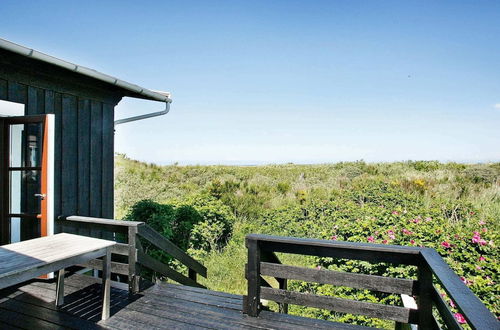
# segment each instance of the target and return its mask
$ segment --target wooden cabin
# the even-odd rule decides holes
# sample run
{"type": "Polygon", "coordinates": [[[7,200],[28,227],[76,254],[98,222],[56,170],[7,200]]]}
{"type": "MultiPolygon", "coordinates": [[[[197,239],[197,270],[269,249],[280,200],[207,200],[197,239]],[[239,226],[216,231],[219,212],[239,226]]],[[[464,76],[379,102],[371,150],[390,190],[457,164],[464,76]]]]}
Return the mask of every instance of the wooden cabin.
{"type": "Polygon", "coordinates": [[[0,162],[1,183],[0,188],[0,243],[5,244],[15,241],[23,240],[58,231],[54,226],[54,218],[60,215],[76,215],[113,218],[114,130],[115,107],[124,96],[168,103],[172,102],[168,93],[155,92],[104,74],[39,52],[0,38],[0,162]],[[21,105],[21,112],[14,117],[8,111],[11,105],[7,101],[21,105]],[[37,219],[42,217],[42,223],[37,219]]]}
{"type": "Polygon", "coordinates": [[[393,321],[395,329],[439,329],[462,329],[440,292],[444,290],[453,301],[472,329],[500,329],[498,320],[457,276],[435,250],[426,248],[254,235],[246,236],[248,255],[244,272],[247,280],[246,295],[238,295],[208,290],[198,280],[197,276],[208,277],[207,268],[142,221],[113,221],[113,153],[114,107],[125,96],[170,103],[169,95],[149,90],[4,40],[0,39],[0,168],[1,180],[0,189],[1,241],[0,252],[0,329],[150,329],[358,329],[367,327],[288,315],[288,305],[299,305],[393,321]],[[282,253],[346,259],[416,268],[418,276],[407,279],[284,265],[279,258],[282,253]],[[289,280],[326,284],[400,295],[402,306],[348,299],[290,290],[289,280]],[[174,269],[147,252],[153,248],[165,252],[184,267],[174,269]],[[56,236],[64,238],[71,251],[56,255],[56,236]],[[36,278],[45,271],[58,271],[57,283],[36,278]],[[106,251],[95,251],[86,244],[80,249],[76,241],[96,242],[106,251]],[[267,311],[261,299],[271,300],[278,304],[278,312],[267,311]],[[86,275],[90,269],[103,272],[101,290],[101,279],[86,275]],[[6,110],[12,103],[19,104],[16,117],[6,110]],[[159,281],[153,281],[143,270],[151,271],[159,281]],[[119,282],[110,284],[111,272],[119,282]],[[97,235],[109,239],[82,238],[97,235]],[[25,260],[26,269],[15,266],[25,260]],[[164,278],[181,284],[165,283],[164,278]],[[63,294],[65,280],[67,295],[63,294]],[[51,235],[60,230],[63,234],[51,235]]]}

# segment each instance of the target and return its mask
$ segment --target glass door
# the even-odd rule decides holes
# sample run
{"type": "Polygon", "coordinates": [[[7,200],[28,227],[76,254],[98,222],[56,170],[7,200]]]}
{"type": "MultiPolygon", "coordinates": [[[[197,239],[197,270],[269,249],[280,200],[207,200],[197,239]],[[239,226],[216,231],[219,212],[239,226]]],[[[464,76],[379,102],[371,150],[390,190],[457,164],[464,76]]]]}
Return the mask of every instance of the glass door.
{"type": "Polygon", "coordinates": [[[7,156],[4,162],[3,179],[4,184],[2,225],[3,241],[11,243],[53,234],[53,200],[52,195],[53,169],[53,115],[11,117],[4,119],[4,156],[7,156]]]}

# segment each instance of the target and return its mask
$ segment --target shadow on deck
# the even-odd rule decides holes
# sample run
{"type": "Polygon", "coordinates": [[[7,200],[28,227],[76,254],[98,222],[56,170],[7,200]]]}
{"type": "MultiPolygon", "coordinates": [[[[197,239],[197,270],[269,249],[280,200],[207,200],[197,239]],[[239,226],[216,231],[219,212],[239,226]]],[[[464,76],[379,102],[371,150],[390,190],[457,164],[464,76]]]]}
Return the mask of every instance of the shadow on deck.
{"type": "Polygon", "coordinates": [[[106,321],[101,321],[101,291],[100,280],[83,275],[74,274],[67,277],[65,282],[66,288],[65,305],[58,309],[54,306],[55,294],[55,283],[40,281],[31,281],[21,286],[0,290],[0,321],[3,329],[53,329],[60,328],[87,329],[188,329],[315,329],[322,328],[345,329],[360,328],[349,325],[270,312],[262,311],[258,317],[252,317],[242,314],[242,296],[173,284],[157,284],[132,297],[128,293],[128,285],[114,282],[111,292],[111,318],[106,321]]]}

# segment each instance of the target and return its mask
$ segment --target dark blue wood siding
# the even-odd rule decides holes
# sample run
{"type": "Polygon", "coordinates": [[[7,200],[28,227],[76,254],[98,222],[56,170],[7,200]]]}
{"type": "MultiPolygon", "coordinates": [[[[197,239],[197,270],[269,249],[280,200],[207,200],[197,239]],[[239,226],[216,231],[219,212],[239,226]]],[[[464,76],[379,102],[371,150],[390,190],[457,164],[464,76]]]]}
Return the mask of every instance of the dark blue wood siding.
{"type": "Polygon", "coordinates": [[[113,218],[113,202],[114,144],[114,105],[104,101],[74,94],[63,93],[59,91],[29,85],[10,80],[0,72],[0,99],[13,102],[24,103],[26,115],[41,114],[55,114],[55,188],[55,215],[80,215],[109,218],[113,218]]]}

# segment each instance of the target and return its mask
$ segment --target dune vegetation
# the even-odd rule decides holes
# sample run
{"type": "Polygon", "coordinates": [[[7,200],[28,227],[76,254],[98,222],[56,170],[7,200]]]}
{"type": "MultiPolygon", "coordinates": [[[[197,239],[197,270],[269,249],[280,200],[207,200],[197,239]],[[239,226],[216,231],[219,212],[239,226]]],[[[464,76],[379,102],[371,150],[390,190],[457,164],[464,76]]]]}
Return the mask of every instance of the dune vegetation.
{"type": "MultiPolygon", "coordinates": [[[[244,265],[246,261],[244,238],[247,233],[256,233],[360,242],[431,247],[436,249],[469,287],[496,315],[500,317],[500,295],[498,254],[500,214],[500,163],[477,164],[442,163],[434,161],[413,161],[389,163],[366,163],[362,161],[316,165],[220,166],[159,166],[132,160],[123,155],[117,155],[115,174],[115,217],[146,221],[198,259],[207,266],[209,275],[202,283],[211,289],[240,294],[245,293],[244,265]]],[[[388,264],[374,264],[337,259],[284,255],[281,259],[291,264],[335,270],[411,278],[416,277],[416,270],[410,267],[398,267],[388,264]]],[[[289,287],[294,290],[389,304],[400,304],[400,297],[370,291],[290,281],[289,287]]],[[[390,322],[308,308],[294,306],[289,310],[293,314],[382,327],[394,327],[390,322]]],[[[449,298],[445,298],[460,322],[460,313],[449,298]]],[[[273,309],[277,307],[271,303],[268,307],[273,309]]]]}

